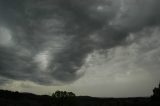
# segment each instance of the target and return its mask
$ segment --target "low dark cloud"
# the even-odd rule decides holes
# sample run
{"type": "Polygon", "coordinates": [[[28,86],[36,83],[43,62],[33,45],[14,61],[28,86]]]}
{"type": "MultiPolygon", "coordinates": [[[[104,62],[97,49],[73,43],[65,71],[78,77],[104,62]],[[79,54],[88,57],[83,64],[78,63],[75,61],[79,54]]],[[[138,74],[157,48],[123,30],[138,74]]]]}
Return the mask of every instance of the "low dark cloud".
{"type": "Polygon", "coordinates": [[[0,28],[3,29],[0,33],[1,42],[5,39],[6,43],[0,43],[0,76],[7,79],[20,80],[29,80],[37,83],[44,84],[68,83],[74,81],[82,76],[85,72],[78,72],[84,64],[86,59],[89,54],[96,50],[106,50],[125,43],[126,38],[130,33],[139,31],[144,28],[156,25],[159,25],[160,14],[158,12],[160,2],[157,0],[144,0],[138,1],[116,0],[66,0],[36,0],[38,1],[30,0],[0,0],[0,28]],[[8,38],[3,36],[7,34],[8,38]]]}

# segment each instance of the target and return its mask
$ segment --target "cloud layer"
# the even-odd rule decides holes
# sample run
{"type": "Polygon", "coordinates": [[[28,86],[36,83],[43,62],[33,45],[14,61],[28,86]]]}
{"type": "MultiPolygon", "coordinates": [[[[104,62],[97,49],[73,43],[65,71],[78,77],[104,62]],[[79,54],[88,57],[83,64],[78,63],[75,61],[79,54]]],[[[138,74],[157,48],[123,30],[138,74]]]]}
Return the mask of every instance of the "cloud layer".
{"type": "MultiPolygon", "coordinates": [[[[74,81],[84,75],[85,71],[82,70],[82,68],[85,64],[87,60],[88,55],[96,51],[105,51],[114,47],[122,45],[128,45],[137,41],[130,40],[126,41],[131,33],[135,33],[140,31],[148,27],[160,26],[159,25],[160,14],[158,13],[160,1],[156,0],[143,0],[139,1],[135,0],[77,0],[40,0],[36,1],[32,0],[16,0],[12,1],[8,0],[1,0],[0,3],[0,76],[6,82],[7,79],[8,81],[15,80],[27,80],[35,82],[41,84],[50,84],[69,83],[74,81]]],[[[145,39],[145,35],[141,35],[141,36],[145,39]]],[[[146,63],[138,63],[141,64],[148,64],[146,63]]],[[[140,38],[136,36],[137,40],[140,38]]],[[[0,83],[3,84],[3,80],[0,83]]]]}

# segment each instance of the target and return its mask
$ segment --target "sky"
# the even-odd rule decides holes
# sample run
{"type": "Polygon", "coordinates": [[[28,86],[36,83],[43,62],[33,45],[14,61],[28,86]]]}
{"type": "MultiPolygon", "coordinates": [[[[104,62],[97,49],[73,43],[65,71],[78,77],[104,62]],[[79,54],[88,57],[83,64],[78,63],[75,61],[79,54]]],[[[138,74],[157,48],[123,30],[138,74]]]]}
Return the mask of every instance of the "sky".
{"type": "Polygon", "coordinates": [[[151,96],[153,88],[157,86],[160,80],[160,15],[159,10],[160,0],[0,0],[0,89],[4,89],[23,92],[29,92],[39,94],[51,94],[57,90],[62,90],[71,91],[78,95],[84,95],[100,97],[136,97],[151,96]]]}

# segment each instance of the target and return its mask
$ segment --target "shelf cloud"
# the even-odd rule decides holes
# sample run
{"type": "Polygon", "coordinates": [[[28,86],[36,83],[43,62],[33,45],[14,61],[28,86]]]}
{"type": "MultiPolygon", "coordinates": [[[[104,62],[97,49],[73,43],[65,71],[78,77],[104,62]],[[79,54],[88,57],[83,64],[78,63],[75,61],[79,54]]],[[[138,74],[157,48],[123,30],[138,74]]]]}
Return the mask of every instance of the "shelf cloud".
{"type": "MultiPolygon", "coordinates": [[[[159,8],[160,2],[159,0],[90,0],[11,0],[1,0],[0,3],[0,78],[5,80],[1,80],[0,83],[3,84],[13,80],[27,81],[31,81],[40,84],[44,85],[53,84],[63,84],[70,83],[78,79],[84,75],[86,71],[80,71],[85,64],[87,57],[95,51],[104,51],[120,46],[126,46],[138,41],[138,39],[148,39],[148,36],[154,36],[152,35],[144,35],[137,37],[137,34],[132,34],[133,38],[137,38],[137,41],[131,40],[126,40],[129,38],[131,39],[131,33],[134,33],[142,31],[146,28],[150,28],[159,27],[160,19],[160,13],[158,12],[159,8]]],[[[148,64],[143,62],[139,61],[139,64],[148,64]]],[[[157,39],[160,37],[154,35],[157,39]]],[[[151,49],[152,47],[148,48],[151,49]]]]}

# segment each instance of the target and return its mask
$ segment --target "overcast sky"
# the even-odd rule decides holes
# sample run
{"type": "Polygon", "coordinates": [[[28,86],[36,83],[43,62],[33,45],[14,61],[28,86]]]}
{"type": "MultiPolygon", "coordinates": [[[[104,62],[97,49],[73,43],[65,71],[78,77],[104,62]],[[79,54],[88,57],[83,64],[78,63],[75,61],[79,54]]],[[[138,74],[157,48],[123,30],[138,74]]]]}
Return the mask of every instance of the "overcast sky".
{"type": "Polygon", "coordinates": [[[160,15],[159,10],[160,0],[0,0],[0,89],[17,90],[23,92],[30,92],[38,94],[50,94],[56,90],[62,90],[71,91],[78,95],[85,95],[103,97],[123,97],[148,96],[152,95],[152,89],[157,86],[160,80],[160,15]]]}

